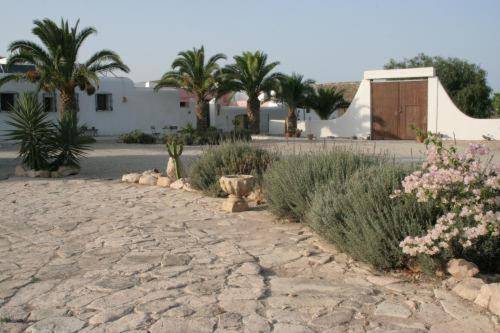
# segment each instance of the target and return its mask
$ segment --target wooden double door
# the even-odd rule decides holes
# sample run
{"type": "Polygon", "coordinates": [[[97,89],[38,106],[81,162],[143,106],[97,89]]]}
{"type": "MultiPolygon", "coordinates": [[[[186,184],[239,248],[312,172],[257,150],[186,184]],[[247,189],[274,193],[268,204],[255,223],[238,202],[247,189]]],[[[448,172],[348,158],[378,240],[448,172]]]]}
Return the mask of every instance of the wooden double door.
{"type": "Polygon", "coordinates": [[[415,138],[415,133],[411,128],[411,124],[426,131],[427,129],[427,107],[428,87],[427,80],[417,80],[413,81],[397,81],[371,82],[371,135],[372,139],[380,140],[387,139],[398,139],[409,140],[415,138]]]}

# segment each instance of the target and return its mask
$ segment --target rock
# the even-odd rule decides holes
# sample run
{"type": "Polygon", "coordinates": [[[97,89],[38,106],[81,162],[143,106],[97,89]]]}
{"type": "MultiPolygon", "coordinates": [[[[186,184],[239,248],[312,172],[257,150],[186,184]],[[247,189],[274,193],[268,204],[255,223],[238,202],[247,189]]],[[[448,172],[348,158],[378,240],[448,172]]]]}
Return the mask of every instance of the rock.
{"type": "Polygon", "coordinates": [[[51,173],[47,170],[28,170],[26,174],[27,177],[34,178],[50,178],[51,173]]]}
{"type": "Polygon", "coordinates": [[[251,314],[251,315],[244,318],[243,320],[244,328],[244,332],[247,333],[269,333],[271,330],[270,326],[267,320],[264,318],[256,314],[251,314]]]}
{"type": "Polygon", "coordinates": [[[173,254],[167,254],[162,258],[161,262],[161,266],[163,267],[174,266],[184,266],[189,264],[192,258],[188,255],[184,254],[177,254],[179,255],[173,254]]]}
{"type": "Polygon", "coordinates": [[[264,203],[265,201],[265,199],[261,188],[256,188],[258,189],[254,189],[247,197],[247,200],[253,202],[254,202],[259,205],[264,203]]]}
{"type": "Polygon", "coordinates": [[[312,321],[312,325],[321,327],[326,328],[331,328],[339,326],[347,323],[351,321],[352,317],[353,317],[354,311],[349,309],[343,309],[341,310],[335,311],[331,313],[326,314],[317,318],[312,321]]]}
{"type": "Polygon", "coordinates": [[[167,177],[160,176],[157,180],[157,186],[164,187],[171,187],[169,186],[173,183],[172,182],[171,178],[167,177]]]}
{"type": "Polygon", "coordinates": [[[130,307],[117,307],[115,308],[107,309],[89,318],[88,322],[92,325],[96,325],[105,323],[116,320],[117,319],[131,312],[132,308],[130,307]]]}
{"type": "Polygon", "coordinates": [[[487,308],[493,313],[498,316],[500,316],[500,283],[494,283],[490,284],[486,284],[482,286],[476,299],[475,298],[475,303],[483,307],[487,308]]]}
{"type": "Polygon", "coordinates": [[[150,169],[152,170],[147,170],[142,173],[142,175],[151,175],[157,178],[162,175],[161,174],[157,169],[150,169]]]}
{"type": "Polygon", "coordinates": [[[481,289],[485,284],[481,279],[475,278],[466,278],[463,280],[453,288],[454,292],[463,298],[473,301],[477,298],[481,289]]]}
{"type": "Polygon", "coordinates": [[[175,180],[176,178],[177,180],[177,175],[175,163],[174,159],[171,157],[170,157],[167,164],[166,173],[168,177],[175,180]]]}
{"type": "Polygon", "coordinates": [[[122,176],[122,181],[125,182],[134,183],[138,183],[141,176],[141,174],[137,173],[130,173],[122,176]]]}
{"type": "Polygon", "coordinates": [[[463,259],[453,259],[448,262],[447,269],[448,273],[458,280],[461,280],[468,277],[473,277],[479,273],[478,267],[474,264],[463,259]]]}
{"type": "Polygon", "coordinates": [[[170,184],[170,188],[175,189],[182,189],[189,184],[187,178],[183,178],[179,179],[170,184]]]}
{"type": "Polygon", "coordinates": [[[377,276],[373,275],[375,276],[367,276],[366,279],[370,282],[376,285],[381,286],[386,286],[390,284],[396,283],[401,281],[402,280],[393,277],[387,276],[377,276]]]}
{"type": "Polygon", "coordinates": [[[156,322],[150,327],[149,332],[154,333],[176,332],[189,333],[212,333],[215,325],[215,319],[211,318],[175,318],[163,317],[156,322]]]}
{"type": "Polygon", "coordinates": [[[85,322],[81,320],[74,317],[50,317],[37,322],[26,329],[25,333],[46,333],[50,332],[59,333],[69,333],[78,332],[85,324],[85,322]]]}
{"type": "Polygon", "coordinates": [[[141,176],[140,177],[138,183],[142,185],[156,185],[158,178],[151,174],[146,174],[141,176]]]}
{"type": "Polygon", "coordinates": [[[76,166],[60,166],[57,171],[58,172],[60,176],[65,177],[72,175],[74,175],[79,174],[80,170],[80,168],[76,166]]]}
{"type": "Polygon", "coordinates": [[[375,315],[378,316],[383,316],[400,318],[405,319],[409,318],[411,315],[411,311],[406,307],[400,304],[389,302],[391,301],[384,301],[378,305],[375,311],[375,315]]]}
{"type": "Polygon", "coordinates": [[[27,171],[22,164],[18,164],[20,165],[16,165],[15,170],[15,176],[22,177],[26,177],[27,175],[27,171]]]}

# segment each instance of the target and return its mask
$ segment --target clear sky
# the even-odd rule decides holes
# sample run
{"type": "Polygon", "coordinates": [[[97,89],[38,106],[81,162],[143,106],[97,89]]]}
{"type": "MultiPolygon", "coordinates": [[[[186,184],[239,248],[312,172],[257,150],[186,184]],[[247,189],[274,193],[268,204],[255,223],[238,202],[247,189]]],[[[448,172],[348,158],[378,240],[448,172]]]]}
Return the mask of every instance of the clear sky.
{"type": "Polygon", "coordinates": [[[494,91],[500,91],[500,0],[364,0],[302,0],[180,0],[176,1],[158,0],[18,0],[12,1],[0,0],[0,55],[6,55],[7,44],[16,39],[31,39],[32,19],[48,17],[59,20],[62,16],[73,21],[80,18],[82,26],[95,26],[99,33],[84,46],[82,58],[101,48],[109,48],[118,52],[131,69],[130,77],[136,81],[157,79],[169,68],[178,51],[204,44],[208,53],[222,52],[231,57],[244,50],[260,49],[268,53],[270,58],[281,62],[280,71],[287,73],[294,71],[321,82],[361,80],[363,70],[381,68],[389,58],[411,57],[421,52],[431,55],[455,56],[477,63],[488,72],[488,80],[494,91]]]}

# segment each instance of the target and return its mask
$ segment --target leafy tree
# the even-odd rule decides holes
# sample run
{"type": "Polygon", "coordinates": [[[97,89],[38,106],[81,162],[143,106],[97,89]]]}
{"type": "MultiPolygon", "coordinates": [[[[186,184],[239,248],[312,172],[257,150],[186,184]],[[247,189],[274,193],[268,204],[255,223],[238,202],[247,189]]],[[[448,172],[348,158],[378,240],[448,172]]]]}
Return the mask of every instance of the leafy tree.
{"type": "Polygon", "coordinates": [[[425,67],[434,67],[437,75],[450,96],[459,109],[470,116],[480,118],[485,118],[490,116],[491,106],[491,98],[490,100],[491,88],[487,85],[486,78],[486,73],[480,66],[458,58],[445,58],[437,56],[432,57],[422,53],[413,58],[400,61],[392,59],[383,67],[387,69],[425,67]]]}
{"type": "Polygon", "coordinates": [[[129,73],[129,68],[124,64],[118,54],[110,50],[101,50],[94,54],[84,63],[78,63],[78,55],[81,47],[88,38],[97,32],[95,28],[89,27],[78,30],[79,20],[73,27],[69,27],[69,22],[62,19],[59,26],[53,21],[46,18],[41,21],[35,19],[32,33],[40,39],[42,45],[26,40],[13,41],[7,49],[11,54],[7,62],[7,68],[17,64],[27,64],[33,66],[33,69],[25,73],[15,73],[7,75],[0,79],[0,85],[13,80],[26,80],[37,84],[39,89],[51,92],[57,90],[60,94],[60,113],[75,109],[75,88],[79,87],[83,91],[90,95],[94,93],[99,83],[98,75],[112,72],[119,70],[129,73]]]}
{"type": "Polygon", "coordinates": [[[308,79],[304,79],[303,75],[294,73],[290,76],[286,75],[281,77],[277,93],[278,99],[279,97],[288,108],[286,127],[286,132],[295,132],[297,127],[297,117],[296,112],[297,108],[306,107],[309,100],[310,96],[314,94],[314,89],[312,85],[315,81],[308,79]]]}
{"type": "Polygon", "coordinates": [[[500,115],[500,93],[495,93],[493,99],[493,108],[496,115],[500,115]]]}
{"type": "Polygon", "coordinates": [[[266,54],[260,51],[253,52],[244,52],[240,55],[234,56],[235,63],[226,66],[222,71],[226,80],[225,84],[227,89],[234,92],[243,91],[248,95],[247,106],[247,112],[250,128],[253,133],[259,133],[260,129],[260,104],[259,95],[263,94],[267,97],[270,97],[271,91],[276,89],[278,81],[282,74],[278,73],[271,73],[275,67],[279,65],[279,62],[274,62],[268,63],[266,54]]]}
{"type": "Polygon", "coordinates": [[[196,99],[196,105],[195,110],[197,118],[197,129],[203,130],[208,128],[209,124],[209,103],[212,98],[218,98],[221,84],[220,68],[217,62],[222,59],[226,59],[226,55],[219,53],[214,55],[205,62],[205,51],[203,45],[201,48],[179,52],[177,57],[172,64],[172,70],[164,74],[155,87],[156,91],[164,87],[176,87],[181,88],[194,95],[196,99]]]}
{"type": "Polygon", "coordinates": [[[338,90],[333,87],[327,88],[320,87],[310,98],[308,104],[316,113],[322,120],[329,120],[334,111],[346,103],[345,98],[344,100],[343,90],[338,90]]]}

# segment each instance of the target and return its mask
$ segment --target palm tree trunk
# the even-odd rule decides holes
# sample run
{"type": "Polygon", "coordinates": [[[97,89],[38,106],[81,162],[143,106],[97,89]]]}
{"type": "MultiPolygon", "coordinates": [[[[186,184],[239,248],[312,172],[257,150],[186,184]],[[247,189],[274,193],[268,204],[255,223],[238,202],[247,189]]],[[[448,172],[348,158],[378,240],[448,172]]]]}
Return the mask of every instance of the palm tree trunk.
{"type": "Polygon", "coordinates": [[[61,116],[65,113],[68,112],[74,112],[76,111],[75,102],[75,97],[74,88],[72,89],[64,89],[59,91],[60,93],[60,103],[59,112],[61,116]]]}
{"type": "Polygon", "coordinates": [[[197,129],[202,130],[206,130],[209,126],[209,102],[199,99],[201,100],[197,100],[195,107],[195,111],[197,120],[197,129]]]}
{"type": "Polygon", "coordinates": [[[295,132],[297,128],[297,120],[296,111],[295,107],[293,107],[289,106],[288,109],[287,122],[286,126],[286,130],[288,133],[295,132]]]}
{"type": "Polygon", "coordinates": [[[260,133],[260,102],[258,98],[249,98],[247,102],[247,114],[249,122],[249,128],[253,134],[257,134],[260,133]]]}

